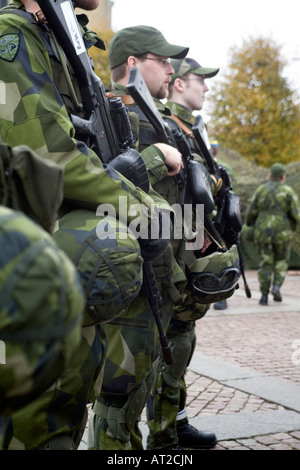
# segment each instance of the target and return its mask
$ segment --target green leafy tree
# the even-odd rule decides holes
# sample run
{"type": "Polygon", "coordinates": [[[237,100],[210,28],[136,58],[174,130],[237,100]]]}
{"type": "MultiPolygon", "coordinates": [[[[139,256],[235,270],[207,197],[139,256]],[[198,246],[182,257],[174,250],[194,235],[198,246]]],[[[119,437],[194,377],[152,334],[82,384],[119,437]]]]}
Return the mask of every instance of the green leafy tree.
{"type": "Polygon", "coordinates": [[[281,56],[281,46],[276,45],[273,40],[261,37],[255,39],[251,37],[244,41],[241,48],[233,47],[230,51],[229,66],[223,80],[214,82],[209,95],[209,111],[210,120],[209,124],[210,132],[226,147],[237,151],[251,161],[263,166],[268,166],[275,161],[285,163],[300,160],[300,115],[299,106],[293,99],[293,92],[283,74],[283,70],[286,63],[281,56]]]}

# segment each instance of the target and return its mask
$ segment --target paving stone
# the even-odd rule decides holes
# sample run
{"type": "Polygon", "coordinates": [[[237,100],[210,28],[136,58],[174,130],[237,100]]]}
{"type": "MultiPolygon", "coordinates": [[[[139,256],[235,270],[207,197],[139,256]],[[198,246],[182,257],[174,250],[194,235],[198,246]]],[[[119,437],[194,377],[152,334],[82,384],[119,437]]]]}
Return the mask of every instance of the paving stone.
{"type": "Polygon", "coordinates": [[[258,436],[254,439],[258,442],[265,445],[276,444],[278,443],[278,440],[273,435],[271,436],[258,436]]]}
{"type": "Polygon", "coordinates": [[[274,444],[270,445],[270,448],[273,450],[281,451],[288,450],[292,450],[290,446],[284,443],[277,443],[279,444],[274,444]]]}

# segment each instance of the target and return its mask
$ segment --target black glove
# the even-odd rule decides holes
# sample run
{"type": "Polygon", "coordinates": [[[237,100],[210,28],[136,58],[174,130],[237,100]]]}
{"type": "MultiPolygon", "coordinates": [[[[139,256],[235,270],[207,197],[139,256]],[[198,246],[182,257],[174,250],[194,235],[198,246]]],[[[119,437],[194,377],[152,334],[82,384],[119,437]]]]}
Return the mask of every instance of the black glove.
{"type": "Polygon", "coordinates": [[[149,179],[147,169],[144,161],[140,154],[135,150],[130,148],[125,151],[119,155],[109,162],[108,166],[113,168],[124,176],[136,186],[140,188],[147,193],[149,192],[149,179]]]}
{"type": "Polygon", "coordinates": [[[172,224],[171,215],[169,212],[157,209],[153,213],[151,224],[147,228],[145,232],[143,232],[138,240],[140,245],[141,250],[141,254],[144,259],[149,261],[153,260],[163,252],[169,244],[172,230],[172,224]],[[157,234],[156,238],[151,238],[151,234],[157,234]]]}

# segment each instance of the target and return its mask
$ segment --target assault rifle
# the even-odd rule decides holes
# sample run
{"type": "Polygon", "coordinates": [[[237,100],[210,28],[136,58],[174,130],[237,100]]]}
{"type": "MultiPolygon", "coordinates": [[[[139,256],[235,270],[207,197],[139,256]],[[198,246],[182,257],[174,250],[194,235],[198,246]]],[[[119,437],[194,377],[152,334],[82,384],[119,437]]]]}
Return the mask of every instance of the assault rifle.
{"type": "Polygon", "coordinates": [[[49,29],[53,32],[57,47],[62,48],[74,71],[81,91],[82,101],[77,110],[84,113],[84,119],[74,114],[69,117],[75,129],[77,139],[82,140],[95,152],[104,164],[108,164],[146,192],[149,190],[149,182],[146,167],[139,153],[131,148],[134,140],[128,116],[128,110],[122,102],[120,97],[107,98],[102,81],[94,72],[90,57],[88,56],[71,0],[40,0],[39,5],[46,17],[49,29]]]}
{"type": "MultiPolygon", "coordinates": [[[[39,5],[46,17],[48,26],[61,46],[75,73],[79,84],[82,97],[82,104],[86,119],[74,115],[70,116],[77,135],[82,135],[85,142],[96,153],[103,163],[114,168],[146,192],[148,192],[149,186],[148,174],[143,160],[139,153],[129,147],[134,141],[128,115],[128,111],[119,97],[107,99],[102,81],[94,72],[83,41],[71,0],[39,0],[39,5]]],[[[165,361],[168,365],[172,363],[172,356],[170,348],[164,336],[159,313],[160,301],[151,261],[145,258],[143,287],[159,332],[159,336],[165,361]]]]}
{"type": "Polygon", "coordinates": [[[92,68],[91,61],[87,53],[71,1],[67,0],[40,0],[39,5],[46,17],[48,25],[58,40],[74,70],[79,84],[82,97],[82,101],[81,106],[85,112],[86,119],[81,119],[76,116],[71,116],[71,119],[77,132],[84,134],[90,138],[90,143],[89,147],[93,149],[103,163],[107,163],[122,152],[122,147],[131,142],[130,125],[125,124],[126,116],[125,112],[123,116],[124,120],[124,127],[128,132],[128,136],[125,135],[120,138],[117,134],[115,123],[112,116],[112,109],[115,103],[117,108],[119,108],[119,101],[111,102],[107,99],[102,81],[94,72],[92,68]]]}
{"type": "Polygon", "coordinates": [[[216,161],[211,154],[204,140],[208,140],[206,129],[201,115],[197,115],[194,124],[191,129],[196,141],[207,164],[210,173],[216,177],[216,179],[222,181],[222,186],[216,197],[217,213],[214,223],[220,234],[224,234],[225,227],[228,222],[228,214],[229,216],[230,225],[233,226],[235,233],[239,233],[242,228],[242,223],[240,213],[240,203],[239,198],[231,189],[230,179],[226,170],[222,165],[218,165],[216,161]],[[231,204],[230,211],[229,210],[228,204],[231,204]]]}
{"type": "Polygon", "coordinates": [[[242,221],[240,211],[241,206],[239,196],[235,194],[232,190],[229,176],[225,168],[217,163],[211,154],[205,142],[208,139],[205,126],[202,119],[201,115],[197,115],[194,124],[191,129],[202,154],[206,161],[211,174],[215,175],[217,179],[221,178],[222,182],[222,187],[220,193],[216,198],[217,206],[217,212],[214,223],[218,231],[222,236],[227,244],[236,244],[239,256],[241,273],[243,278],[245,291],[248,298],[251,298],[251,292],[246,280],[245,274],[243,257],[241,252],[239,236],[242,229],[242,221]]]}

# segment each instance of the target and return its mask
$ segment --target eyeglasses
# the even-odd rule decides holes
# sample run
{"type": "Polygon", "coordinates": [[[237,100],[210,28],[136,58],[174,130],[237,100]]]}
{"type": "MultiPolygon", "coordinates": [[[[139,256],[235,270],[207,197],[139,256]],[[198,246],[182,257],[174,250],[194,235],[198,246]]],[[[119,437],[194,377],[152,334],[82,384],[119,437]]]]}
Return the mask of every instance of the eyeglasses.
{"type": "Polygon", "coordinates": [[[146,60],[152,60],[161,62],[164,66],[166,66],[170,64],[171,62],[171,58],[158,58],[142,57],[146,60]]]}

